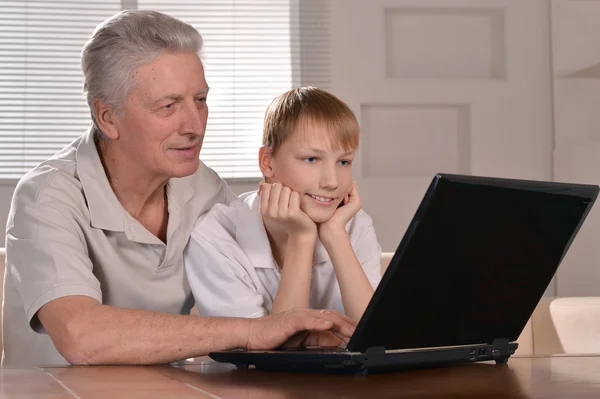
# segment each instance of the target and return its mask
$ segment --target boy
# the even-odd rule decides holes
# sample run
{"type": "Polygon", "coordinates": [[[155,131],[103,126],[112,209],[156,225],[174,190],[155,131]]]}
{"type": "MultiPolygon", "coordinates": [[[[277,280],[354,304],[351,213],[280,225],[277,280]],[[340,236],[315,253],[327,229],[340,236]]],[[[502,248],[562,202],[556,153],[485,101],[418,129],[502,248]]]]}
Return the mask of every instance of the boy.
{"type": "Polygon", "coordinates": [[[257,192],[242,194],[237,201],[229,205],[218,204],[197,221],[184,255],[187,277],[201,315],[259,317],[297,307],[339,310],[358,322],[380,280],[380,248],[369,216],[363,211],[357,188],[352,178],[352,164],[359,141],[359,127],[355,117],[347,105],[326,91],[311,87],[289,90],[272,101],[266,111],[262,146],[259,151],[259,167],[265,178],[257,192]]]}

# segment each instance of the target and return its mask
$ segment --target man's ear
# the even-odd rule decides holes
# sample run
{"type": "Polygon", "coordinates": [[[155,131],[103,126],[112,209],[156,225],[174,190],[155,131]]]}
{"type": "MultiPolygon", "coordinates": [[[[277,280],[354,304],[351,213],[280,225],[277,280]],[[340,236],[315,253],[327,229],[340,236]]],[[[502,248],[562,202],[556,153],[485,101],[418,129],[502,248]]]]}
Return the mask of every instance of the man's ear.
{"type": "Polygon", "coordinates": [[[271,147],[266,146],[262,146],[259,150],[259,167],[263,175],[266,179],[270,179],[274,177],[273,167],[272,169],[273,153],[271,147]]]}
{"type": "Polygon", "coordinates": [[[96,122],[101,131],[103,135],[110,139],[115,139],[115,140],[119,138],[119,133],[115,122],[116,122],[115,116],[116,113],[112,105],[107,104],[101,100],[95,99],[93,102],[94,113],[96,118],[96,122]]]}

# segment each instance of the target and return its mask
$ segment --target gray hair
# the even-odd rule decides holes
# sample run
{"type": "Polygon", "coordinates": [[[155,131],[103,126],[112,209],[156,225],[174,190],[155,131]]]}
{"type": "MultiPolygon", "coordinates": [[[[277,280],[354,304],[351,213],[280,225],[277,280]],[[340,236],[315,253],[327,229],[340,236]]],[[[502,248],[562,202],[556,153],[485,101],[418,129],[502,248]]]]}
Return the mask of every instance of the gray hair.
{"type": "Polygon", "coordinates": [[[162,52],[193,52],[200,53],[203,44],[202,37],[194,27],[168,15],[151,10],[124,10],[97,26],[91,37],[82,49],[81,64],[84,76],[83,92],[86,95],[96,133],[100,133],[93,107],[93,99],[99,99],[115,108],[118,112],[133,87],[133,72],[139,67],[154,61],[162,52]]]}

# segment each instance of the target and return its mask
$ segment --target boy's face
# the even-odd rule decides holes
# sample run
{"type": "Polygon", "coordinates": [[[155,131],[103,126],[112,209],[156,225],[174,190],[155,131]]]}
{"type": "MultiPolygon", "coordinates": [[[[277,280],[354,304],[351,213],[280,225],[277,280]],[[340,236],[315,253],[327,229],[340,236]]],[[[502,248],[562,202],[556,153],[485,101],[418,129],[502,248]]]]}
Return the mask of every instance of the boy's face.
{"type": "Polygon", "coordinates": [[[347,151],[342,148],[332,148],[329,139],[329,134],[322,127],[315,123],[311,123],[297,131],[285,142],[281,145],[277,152],[271,159],[271,166],[268,177],[271,183],[278,182],[301,194],[301,209],[316,223],[323,223],[330,219],[351,188],[352,180],[352,164],[355,154],[355,150],[347,151]],[[311,129],[305,133],[304,129],[311,129]]]}

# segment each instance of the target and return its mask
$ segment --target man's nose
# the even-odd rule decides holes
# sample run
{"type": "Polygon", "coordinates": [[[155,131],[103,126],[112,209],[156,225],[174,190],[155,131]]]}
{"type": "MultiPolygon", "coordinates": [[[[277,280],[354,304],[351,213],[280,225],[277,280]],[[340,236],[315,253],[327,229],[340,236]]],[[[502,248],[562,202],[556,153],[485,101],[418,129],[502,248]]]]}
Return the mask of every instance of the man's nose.
{"type": "Polygon", "coordinates": [[[206,127],[206,123],[208,114],[208,110],[206,106],[200,107],[193,101],[190,105],[187,101],[184,105],[182,112],[181,126],[180,133],[183,134],[193,134],[200,135],[204,134],[206,127]]]}

